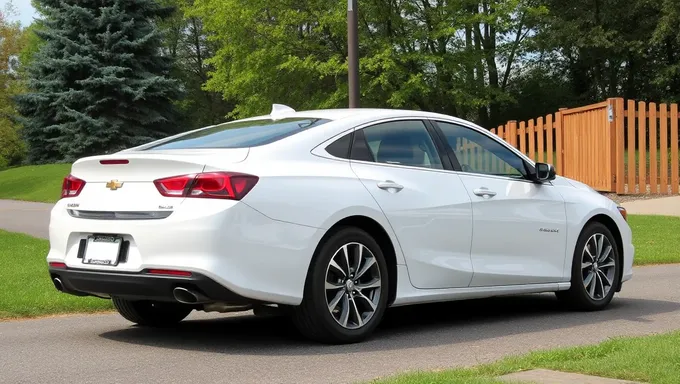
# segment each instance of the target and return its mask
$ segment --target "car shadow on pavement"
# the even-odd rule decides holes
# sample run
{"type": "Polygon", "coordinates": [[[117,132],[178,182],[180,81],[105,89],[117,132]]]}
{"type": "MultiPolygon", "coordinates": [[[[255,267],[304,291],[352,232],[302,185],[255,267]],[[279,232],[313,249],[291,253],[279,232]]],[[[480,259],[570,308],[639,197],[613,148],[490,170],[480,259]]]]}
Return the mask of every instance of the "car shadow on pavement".
{"type": "Polygon", "coordinates": [[[359,344],[332,346],[313,343],[301,337],[285,317],[256,317],[252,315],[227,316],[208,319],[187,320],[172,328],[154,329],[133,326],[128,328],[102,333],[101,337],[118,342],[167,348],[231,354],[276,355],[308,355],[331,354],[415,348],[477,341],[512,335],[565,329],[575,327],[610,323],[614,321],[623,321],[644,323],[651,322],[646,317],[680,310],[680,303],[669,301],[623,298],[615,298],[607,310],[596,312],[573,312],[566,309],[550,294],[538,294],[420,305],[388,309],[382,324],[371,338],[359,344]]]}

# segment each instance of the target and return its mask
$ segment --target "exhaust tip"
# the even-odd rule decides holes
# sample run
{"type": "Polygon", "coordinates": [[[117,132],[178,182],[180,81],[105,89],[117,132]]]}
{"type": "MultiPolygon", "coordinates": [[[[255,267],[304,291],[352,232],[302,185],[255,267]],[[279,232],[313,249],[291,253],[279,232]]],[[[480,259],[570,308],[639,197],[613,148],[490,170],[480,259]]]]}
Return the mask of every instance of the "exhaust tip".
{"type": "Polygon", "coordinates": [[[55,287],[58,291],[63,292],[64,290],[63,284],[61,280],[58,278],[54,278],[53,281],[53,283],[55,287]]]}
{"type": "Polygon", "coordinates": [[[181,287],[177,287],[173,289],[173,295],[176,301],[185,304],[195,304],[200,303],[201,299],[198,294],[188,289],[181,287]]]}

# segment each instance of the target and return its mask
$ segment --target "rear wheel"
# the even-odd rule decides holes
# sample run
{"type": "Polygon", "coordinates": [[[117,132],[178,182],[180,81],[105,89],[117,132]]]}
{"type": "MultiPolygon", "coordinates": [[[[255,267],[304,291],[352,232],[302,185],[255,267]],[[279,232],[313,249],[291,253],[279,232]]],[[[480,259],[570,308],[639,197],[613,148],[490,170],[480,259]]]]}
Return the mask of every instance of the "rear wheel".
{"type": "Polygon", "coordinates": [[[122,317],[130,321],[139,325],[157,327],[170,326],[178,323],[184,319],[192,311],[191,307],[178,303],[143,301],[132,301],[113,297],[112,301],[115,307],[122,317]]]}
{"type": "Polygon", "coordinates": [[[620,257],[615,238],[606,226],[598,222],[593,222],[586,226],[579,237],[573,257],[571,284],[570,290],[557,292],[557,297],[575,309],[591,311],[604,309],[613,299],[620,277],[620,257]]]}
{"type": "Polygon", "coordinates": [[[388,289],[388,272],[386,262],[382,252],[376,241],[366,232],[358,228],[348,227],[339,230],[324,241],[312,263],[306,285],[302,305],[293,308],[292,320],[303,335],[314,340],[327,343],[352,343],[360,341],[369,336],[381,320],[387,305],[388,289]]]}

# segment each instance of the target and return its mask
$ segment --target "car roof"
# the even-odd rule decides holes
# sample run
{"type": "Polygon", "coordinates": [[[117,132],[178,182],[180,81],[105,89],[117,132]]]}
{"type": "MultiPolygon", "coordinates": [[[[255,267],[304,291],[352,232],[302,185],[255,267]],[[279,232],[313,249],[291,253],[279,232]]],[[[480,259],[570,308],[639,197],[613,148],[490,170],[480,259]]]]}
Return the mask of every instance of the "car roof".
{"type": "MultiPolygon", "coordinates": [[[[377,118],[401,117],[408,116],[426,118],[443,118],[464,121],[464,120],[450,116],[436,113],[422,111],[393,109],[367,108],[355,108],[351,109],[347,108],[343,109],[325,109],[301,111],[290,110],[249,118],[242,120],[253,120],[277,118],[313,118],[330,120],[335,121],[350,118],[360,119],[365,117],[368,121],[377,118]]],[[[467,125],[471,123],[466,121],[467,125]]]]}
{"type": "Polygon", "coordinates": [[[254,116],[237,120],[199,128],[194,130],[180,133],[176,135],[151,142],[137,147],[132,148],[128,150],[143,150],[154,146],[176,137],[219,126],[226,125],[241,121],[296,119],[321,119],[340,124],[323,124],[316,128],[287,137],[278,141],[289,142],[295,138],[303,140],[308,139],[315,141],[321,138],[312,136],[321,135],[331,137],[342,132],[347,129],[347,125],[342,122],[347,119],[346,123],[354,126],[385,119],[398,118],[412,118],[441,120],[448,121],[483,130],[483,128],[469,121],[448,115],[424,111],[380,108],[346,108],[297,111],[287,106],[279,104],[274,104],[271,113],[267,115],[254,116]]]}

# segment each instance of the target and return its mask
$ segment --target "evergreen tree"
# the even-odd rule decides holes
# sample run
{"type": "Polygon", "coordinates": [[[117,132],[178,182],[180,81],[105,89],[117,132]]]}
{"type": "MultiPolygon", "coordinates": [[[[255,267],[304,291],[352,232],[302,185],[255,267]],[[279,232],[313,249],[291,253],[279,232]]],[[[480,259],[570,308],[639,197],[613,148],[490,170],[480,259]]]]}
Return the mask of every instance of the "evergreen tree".
{"type": "Polygon", "coordinates": [[[136,145],[176,132],[172,100],[180,96],[180,85],[168,76],[172,64],[169,58],[162,56],[160,48],[162,41],[155,22],[171,14],[171,9],[161,6],[153,0],[35,0],[36,5],[44,17],[35,33],[44,41],[28,68],[28,93],[17,97],[17,107],[23,117],[24,133],[29,149],[29,161],[36,163],[71,161],[80,157],[110,152],[136,145]]]}

